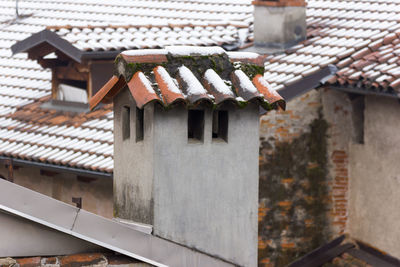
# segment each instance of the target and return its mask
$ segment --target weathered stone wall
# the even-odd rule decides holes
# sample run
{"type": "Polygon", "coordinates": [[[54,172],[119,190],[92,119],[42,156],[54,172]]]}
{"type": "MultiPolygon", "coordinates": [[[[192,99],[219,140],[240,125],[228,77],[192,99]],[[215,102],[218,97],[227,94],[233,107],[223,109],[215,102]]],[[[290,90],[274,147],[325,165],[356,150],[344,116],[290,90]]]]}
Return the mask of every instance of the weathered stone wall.
{"type": "Polygon", "coordinates": [[[284,266],[308,252],[330,240],[335,236],[345,231],[347,220],[348,178],[348,148],[353,134],[351,111],[351,102],[346,94],[340,93],[325,89],[317,91],[312,91],[289,102],[286,111],[272,112],[261,118],[260,167],[259,245],[259,266],[284,266]],[[347,131],[343,132],[343,127],[347,127],[347,131]]]}
{"type": "MultiPolygon", "coordinates": [[[[55,173],[49,172],[45,173],[41,173],[39,168],[31,167],[19,167],[14,170],[14,182],[17,184],[46,195],[56,199],[75,206],[76,204],[72,203],[72,197],[82,197],[82,208],[89,211],[105,217],[112,218],[113,212],[113,201],[112,197],[113,191],[113,184],[111,178],[100,178],[96,179],[87,177],[77,177],[76,175],[65,173],[55,173]]],[[[8,169],[4,166],[0,166],[0,174],[4,177],[8,177],[8,169]]]]}

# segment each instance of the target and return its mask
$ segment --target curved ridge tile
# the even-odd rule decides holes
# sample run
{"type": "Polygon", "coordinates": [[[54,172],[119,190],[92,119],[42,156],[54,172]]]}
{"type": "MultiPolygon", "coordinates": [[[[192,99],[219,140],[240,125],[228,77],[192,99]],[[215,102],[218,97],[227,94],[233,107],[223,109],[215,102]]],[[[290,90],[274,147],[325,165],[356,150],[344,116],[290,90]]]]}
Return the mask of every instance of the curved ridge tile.
{"type": "Polygon", "coordinates": [[[243,98],[246,101],[253,100],[251,99],[258,98],[262,98],[262,95],[260,94],[255,86],[248,77],[242,70],[234,70],[236,71],[232,72],[231,77],[232,83],[235,89],[238,96],[243,98]]]}
{"type": "Polygon", "coordinates": [[[164,67],[160,66],[158,66],[153,69],[155,79],[161,92],[163,99],[167,106],[174,103],[175,102],[181,100],[185,101],[185,98],[180,90],[164,67]]]}
{"type": "Polygon", "coordinates": [[[192,104],[202,99],[206,99],[210,101],[211,100],[209,96],[207,95],[207,91],[200,82],[190,70],[186,66],[182,66],[178,68],[178,70],[177,79],[179,84],[182,91],[186,96],[187,100],[192,104]]]}
{"type": "Polygon", "coordinates": [[[209,94],[213,95],[215,99],[215,103],[218,104],[228,99],[235,99],[235,96],[233,92],[220,76],[212,69],[208,69],[204,74],[204,84],[209,94]]]}
{"type": "Polygon", "coordinates": [[[138,108],[143,108],[143,106],[152,101],[155,100],[161,101],[160,99],[154,90],[150,82],[146,77],[143,72],[139,71],[134,74],[132,78],[127,84],[132,95],[135,100],[136,104],[138,108]]]}
{"type": "Polygon", "coordinates": [[[257,74],[253,79],[253,83],[256,87],[258,91],[262,94],[269,104],[275,104],[279,105],[282,109],[285,109],[285,102],[283,98],[277,93],[275,89],[273,89],[270,85],[264,78],[261,74],[257,74]]]}

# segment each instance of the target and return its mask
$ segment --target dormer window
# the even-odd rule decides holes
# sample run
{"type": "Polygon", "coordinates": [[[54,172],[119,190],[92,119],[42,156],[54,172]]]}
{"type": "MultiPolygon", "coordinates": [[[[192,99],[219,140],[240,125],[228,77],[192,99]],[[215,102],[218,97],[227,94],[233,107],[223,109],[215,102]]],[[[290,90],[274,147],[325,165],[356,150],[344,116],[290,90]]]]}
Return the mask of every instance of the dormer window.
{"type": "Polygon", "coordinates": [[[88,95],[85,87],[81,86],[81,87],[74,86],[61,83],[63,84],[59,84],[58,89],[57,96],[57,100],[73,102],[88,104],[88,95]]]}

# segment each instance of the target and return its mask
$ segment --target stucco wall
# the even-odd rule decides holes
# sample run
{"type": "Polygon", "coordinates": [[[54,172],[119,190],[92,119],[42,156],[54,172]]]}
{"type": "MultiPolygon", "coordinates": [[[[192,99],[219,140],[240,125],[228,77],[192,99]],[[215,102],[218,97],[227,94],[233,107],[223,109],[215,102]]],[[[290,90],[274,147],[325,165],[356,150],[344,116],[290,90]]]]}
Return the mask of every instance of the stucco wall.
{"type": "MultiPolygon", "coordinates": [[[[41,173],[39,168],[31,167],[19,167],[14,170],[14,182],[20,185],[64,202],[75,206],[76,204],[72,203],[72,197],[82,197],[82,208],[105,217],[111,218],[113,214],[112,193],[112,178],[100,178],[96,179],[85,177],[78,177],[73,174],[48,172],[47,175],[41,173]]],[[[0,174],[4,177],[8,177],[8,169],[2,165],[0,168],[0,174]]]]}
{"type": "Polygon", "coordinates": [[[374,96],[368,96],[365,100],[365,107],[364,136],[365,144],[352,145],[350,157],[350,208],[349,229],[352,236],[396,257],[400,257],[400,211],[399,207],[400,199],[400,166],[399,162],[400,156],[400,105],[398,101],[393,99],[374,96]]]}
{"type": "Polygon", "coordinates": [[[259,135],[258,106],[248,105],[245,109],[228,108],[228,142],[212,139],[212,112],[211,108],[205,108],[205,115],[204,138],[203,142],[188,140],[187,128],[188,114],[186,108],[176,108],[166,112],[159,108],[155,111],[154,184],[154,234],[169,239],[223,258],[243,266],[256,266],[257,256],[257,219],[258,197],[258,157],[259,135]]]}

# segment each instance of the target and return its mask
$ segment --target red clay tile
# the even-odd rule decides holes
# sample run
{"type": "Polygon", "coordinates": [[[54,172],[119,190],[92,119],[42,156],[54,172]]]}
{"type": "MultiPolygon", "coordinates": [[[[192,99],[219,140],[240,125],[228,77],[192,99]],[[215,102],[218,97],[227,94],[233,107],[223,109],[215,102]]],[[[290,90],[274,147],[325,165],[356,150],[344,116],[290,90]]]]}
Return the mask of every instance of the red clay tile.
{"type": "Polygon", "coordinates": [[[78,254],[67,256],[60,257],[60,267],[69,267],[82,266],[97,265],[101,263],[107,264],[107,261],[103,254],[97,253],[92,253],[90,254],[78,254]]]}
{"type": "Polygon", "coordinates": [[[20,267],[33,267],[40,266],[41,264],[41,257],[32,257],[30,258],[22,258],[16,259],[16,260],[20,267]]]}

